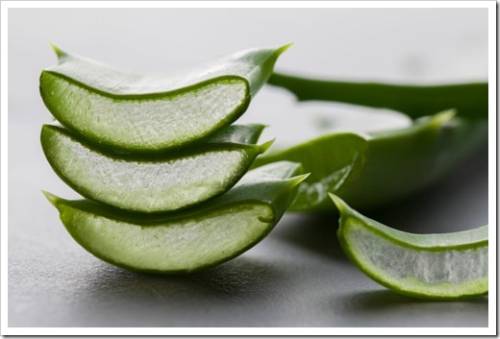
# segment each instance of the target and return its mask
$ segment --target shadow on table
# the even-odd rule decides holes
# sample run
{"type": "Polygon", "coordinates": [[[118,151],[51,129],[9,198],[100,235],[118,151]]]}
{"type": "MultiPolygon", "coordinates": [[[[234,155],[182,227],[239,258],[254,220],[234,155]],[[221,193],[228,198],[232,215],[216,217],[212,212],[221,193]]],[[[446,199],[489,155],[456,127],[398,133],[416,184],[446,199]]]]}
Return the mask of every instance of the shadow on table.
{"type": "Polygon", "coordinates": [[[309,215],[293,214],[287,215],[286,221],[274,231],[272,235],[274,239],[286,242],[299,247],[310,252],[326,257],[342,261],[347,260],[342,252],[337,239],[336,233],[338,226],[338,216],[334,213],[331,214],[309,215]]]}
{"type": "Polygon", "coordinates": [[[437,304],[469,303],[481,305],[488,305],[488,300],[487,296],[476,297],[453,301],[430,300],[413,298],[397,294],[389,290],[375,290],[373,291],[367,291],[354,293],[344,296],[345,301],[350,302],[353,310],[363,310],[367,312],[378,311],[382,311],[386,309],[398,308],[399,306],[412,304],[414,305],[437,304]]]}
{"type": "Polygon", "coordinates": [[[228,298],[249,297],[256,298],[263,297],[271,286],[279,284],[286,274],[282,268],[248,257],[240,257],[222,265],[199,272],[183,275],[159,275],[131,272],[102,263],[97,264],[96,271],[89,274],[90,280],[87,291],[94,297],[106,299],[113,295],[131,299],[137,298],[141,300],[175,299],[180,301],[184,298],[192,301],[194,295],[203,298],[228,298]]]}
{"type": "Polygon", "coordinates": [[[419,326],[451,326],[455,327],[466,326],[487,326],[488,300],[487,296],[466,299],[454,301],[443,301],[416,299],[396,294],[388,290],[375,290],[373,291],[354,292],[347,294],[334,296],[329,302],[328,309],[334,312],[335,316],[345,318],[344,326],[364,327],[369,326],[396,326],[401,327],[408,326],[412,327],[419,326]],[[472,312],[476,315],[464,323],[456,321],[462,318],[461,313],[472,312]]]}

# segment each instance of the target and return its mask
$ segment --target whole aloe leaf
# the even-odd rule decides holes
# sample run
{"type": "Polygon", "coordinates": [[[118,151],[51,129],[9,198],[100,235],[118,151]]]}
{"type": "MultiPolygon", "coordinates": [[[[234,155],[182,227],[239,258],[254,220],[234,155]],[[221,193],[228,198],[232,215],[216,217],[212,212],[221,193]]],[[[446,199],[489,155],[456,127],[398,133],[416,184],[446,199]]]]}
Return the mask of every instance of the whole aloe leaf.
{"type": "Polygon", "coordinates": [[[59,60],[58,65],[43,70],[40,77],[40,89],[43,100],[50,112],[65,126],[92,142],[130,152],[153,152],[180,147],[206,137],[237,119],[246,109],[251,99],[268,79],[280,54],[287,49],[288,45],[275,49],[253,49],[240,52],[189,72],[170,77],[146,76],[130,74],[114,70],[95,61],[69,54],[56,47],[54,48],[59,60]]]}
{"type": "Polygon", "coordinates": [[[488,115],[488,84],[484,82],[456,84],[434,85],[401,85],[367,82],[353,82],[313,79],[282,73],[275,73],[269,80],[269,84],[285,88],[295,94],[298,100],[317,100],[334,101],[373,107],[392,109],[404,113],[413,118],[430,115],[443,110],[456,109],[462,117],[473,119],[485,119],[488,115]]]}
{"type": "Polygon", "coordinates": [[[189,272],[215,265],[228,260],[242,253],[257,243],[270,232],[294,198],[297,187],[306,175],[296,175],[302,171],[299,163],[281,162],[268,165],[248,172],[237,185],[227,193],[196,207],[184,211],[160,215],[146,216],[116,210],[87,200],[67,201],[46,192],[47,197],[59,211],[61,219],[69,233],[77,242],[91,253],[105,261],[131,270],[164,273],[189,272]]]}
{"type": "Polygon", "coordinates": [[[144,156],[125,154],[115,154],[81,141],[67,130],[56,126],[45,125],[42,129],[41,140],[43,150],[54,171],[69,185],[85,197],[123,209],[141,212],[159,212],[176,210],[199,203],[225,192],[233,186],[249,168],[256,156],[266,150],[270,144],[256,145],[264,125],[237,125],[229,126],[195,147],[190,147],[174,152],[144,156]]]}
{"type": "Polygon", "coordinates": [[[484,119],[471,121],[455,117],[455,111],[446,111],[435,115],[418,119],[411,127],[370,135],[351,133],[331,133],[285,149],[272,151],[256,160],[256,166],[271,162],[285,160],[302,162],[304,170],[313,174],[301,185],[296,201],[290,209],[297,211],[331,211],[333,207],[328,197],[328,192],[333,192],[347,201],[357,209],[371,209],[403,198],[427,186],[442,176],[486,139],[487,123],[484,119]]]}

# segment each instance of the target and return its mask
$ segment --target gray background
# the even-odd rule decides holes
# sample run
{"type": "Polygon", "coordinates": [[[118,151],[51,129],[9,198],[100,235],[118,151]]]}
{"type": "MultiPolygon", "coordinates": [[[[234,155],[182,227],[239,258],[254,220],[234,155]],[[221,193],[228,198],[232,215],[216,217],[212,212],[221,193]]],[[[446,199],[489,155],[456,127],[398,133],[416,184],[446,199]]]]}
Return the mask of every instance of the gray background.
{"type": "MultiPolygon", "coordinates": [[[[274,46],[289,42],[296,43],[279,61],[278,69],[328,77],[399,82],[452,82],[487,79],[487,9],[398,9],[238,10],[220,9],[86,10],[10,9],[9,18],[9,326],[487,326],[487,298],[448,303],[416,301],[393,294],[368,279],[348,262],[338,247],[335,236],[336,220],[330,216],[287,215],[267,238],[242,256],[216,268],[190,276],[160,277],[131,273],[100,262],[82,249],[67,235],[55,212],[39,191],[45,189],[68,198],[78,197],[58,179],[43,157],[38,139],[41,124],[53,120],[38,96],[38,76],[41,69],[56,62],[47,42],[52,41],[67,49],[111,64],[124,70],[143,72],[168,72],[251,46],[274,46]]],[[[414,197],[370,215],[390,225],[414,232],[437,232],[464,229],[487,223],[487,157],[485,148],[438,184],[414,197]]],[[[318,133],[314,119],[331,118],[333,129],[369,130],[407,125],[409,120],[393,112],[381,111],[375,116],[366,110],[343,105],[311,103],[297,105],[291,96],[275,88],[265,88],[256,98],[242,120],[268,122],[272,125],[267,134],[286,142],[318,133]]]]}

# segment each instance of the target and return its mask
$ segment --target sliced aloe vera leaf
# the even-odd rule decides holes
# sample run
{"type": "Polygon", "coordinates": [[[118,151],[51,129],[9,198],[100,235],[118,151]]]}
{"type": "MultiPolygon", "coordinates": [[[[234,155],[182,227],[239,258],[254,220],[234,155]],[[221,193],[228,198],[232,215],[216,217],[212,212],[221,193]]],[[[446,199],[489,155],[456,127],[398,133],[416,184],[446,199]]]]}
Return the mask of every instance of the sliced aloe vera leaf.
{"type": "Polygon", "coordinates": [[[230,259],[244,252],[265,237],[278,221],[294,197],[298,185],[306,176],[297,174],[301,172],[300,164],[281,162],[250,171],[240,182],[227,193],[200,206],[179,212],[163,215],[145,216],[115,210],[88,200],[68,201],[46,192],[47,197],[59,211],[61,220],[72,237],[82,246],[91,253],[105,261],[132,270],[162,273],[189,272],[212,266],[230,259]]]}
{"type": "Polygon", "coordinates": [[[296,199],[291,208],[296,211],[312,211],[332,209],[331,202],[328,196],[328,192],[336,191],[347,181],[357,177],[364,164],[367,142],[365,138],[353,133],[333,133],[284,149],[275,151],[265,156],[259,157],[256,161],[256,166],[282,160],[299,162],[312,173],[301,185],[296,199]]]}
{"type": "Polygon", "coordinates": [[[264,126],[256,125],[233,125],[219,132],[200,145],[164,155],[142,156],[109,153],[87,143],[81,141],[66,129],[49,125],[43,126],[41,136],[42,147],[47,159],[54,170],[66,183],[85,197],[123,209],[141,212],[158,212],[175,210],[199,203],[225,192],[233,186],[249,168],[256,157],[270,146],[270,142],[259,145],[255,144],[264,126]]]}
{"type": "Polygon", "coordinates": [[[478,119],[474,121],[458,118],[453,110],[438,113],[432,116],[420,118],[411,127],[372,135],[368,139],[368,146],[365,153],[366,159],[363,168],[355,179],[348,181],[334,193],[340,196],[351,204],[354,208],[366,210],[372,209],[398,201],[411,195],[431,185],[451,172],[460,163],[487,141],[487,121],[478,119]]]}
{"type": "Polygon", "coordinates": [[[69,54],[56,47],[55,50],[59,61],[58,65],[45,69],[40,76],[40,90],[44,103],[55,118],[68,128],[94,142],[131,152],[153,152],[182,146],[208,136],[237,119],[246,109],[251,99],[268,79],[279,56],[289,45],[274,49],[254,49],[240,52],[196,70],[168,78],[151,77],[122,73],[94,61],[69,54]]]}
{"type": "Polygon", "coordinates": [[[341,246],[350,259],[365,273],[371,278],[381,284],[399,293],[415,297],[441,299],[452,299],[485,294],[488,290],[488,227],[484,226],[470,230],[450,233],[432,234],[417,234],[405,232],[386,226],[366,217],[350,207],[340,198],[332,194],[331,196],[341,215],[339,223],[338,236],[341,246]]]}
{"type": "Polygon", "coordinates": [[[365,210],[385,205],[406,197],[426,187],[450,171],[459,161],[463,159],[487,139],[487,122],[483,120],[466,120],[456,117],[454,111],[445,111],[432,116],[418,119],[410,127],[369,135],[350,133],[333,133],[319,137],[292,147],[268,152],[256,160],[256,165],[283,160],[302,162],[305,171],[313,173],[301,186],[298,196],[290,210],[307,212],[318,211],[331,211],[333,207],[329,200],[326,192],[333,192],[350,202],[355,208],[365,210]]]}
{"type": "Polygon", "coordinates": [[[387,108],[402,112],[414,118],[430,115],[436,112],[453,108],[463,117],[484,119],[488,117],[488,82],[436,85],[402,85],[366,82],[333,81],[308,78],[281,73],[274,73],[269,80],[269,84],[285,88],[295,94],[298,100],[317,100],[334,101],[380,108],[387,108]]]}

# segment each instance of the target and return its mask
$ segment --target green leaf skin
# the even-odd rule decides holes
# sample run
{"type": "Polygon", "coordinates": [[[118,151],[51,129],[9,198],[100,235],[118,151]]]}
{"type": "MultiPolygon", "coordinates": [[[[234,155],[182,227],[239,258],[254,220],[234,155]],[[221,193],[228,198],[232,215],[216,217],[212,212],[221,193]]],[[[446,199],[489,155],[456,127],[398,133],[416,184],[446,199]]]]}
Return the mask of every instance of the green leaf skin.
{"type": "Polygon", "coordinates": [[[350,207],[340,198],[332,194],[331,196],[341,215],[339,223],[338,236],[341,246],[349,258],[366,274],[374,280],[398,293],[419,298],[450,300],[486,294],[488,290],[488,227],[485,226],[470,230],[450,233],[434,234],[416,234],[400,231],[381,224],[362,215],[350,207]]]}
{"type": "Polygon", "coordinates": [[[123,209],[146,213],[171,211],[197,204],[227,191],[238,181],[249,168],[256,157],[270,146],[270,142],[259,145],[255,144],[263,129],[263,125],[234,125],[226,128],[210,138],[204,144],[163,155],[143,156],[110,153],[81,141],[66,129],[54,126],[46,125],[42,127],[41,140],[43,150],[54,171],[70,186],[85,197],[123,209]]]}
{"type": "Polygon", "coordinates": [[[274,73],[269,80],[269,84],[285,88],[295,94],[298,100],[317,100],[334,101],[379,108],[387,108],[404,113],[411,117],[416,118],[432,114],[436,112],[453,108],[457,110],[461,117],[473,119],[486,119],[488,115],[488,84],[484,82],[457,84],[421,86],[415,85],[402,85],[388,84],[321,80],[280,73],[274,73]]]}
{"type": "Polygon", "coordinates": [[[262,167],[247,173],[238,184],[225,194],[196,207],[184,211],[161,215],[147,216],[112,209],[88,200],[72,201],[64,200],[49,193],[45,194],[58,210],[62,221],[70,234],[80,245],[97,257],[112,264],[132,270],[156,273],[185,273],[216,265],[239,255],[260,241],[271,231],[295,196],[297,188],[306,175],[296,175],[302,171],[298,163],[281,162],[262,167]]]}
{"type": "Polygon", "coordinates": [[[483,120],[468,121],[454,116],[454,111],[448,111],[419,119],[410,127],[371,135],[365,135],[353,133],[331,133],[282,150],[272,151],[258,158],[255,165],[282,160],[301,162],[305,171],[313,174],[300,187],[298,196],[290,210],[304,212],[332,211],[333,207],[329,201],[327,192],[333,192],[347,201],[356,209],[365,210],[373,209],[393,202],[406,197],[426,187],[443,176],[487,139],[487,121],[483,120]]]}
{"type": "Polygon", "coordinates": [[[92,142],[129,152],[156,152],[180,147],[204,138],[235,121],[246,109],[251,99],[269,78],[278,57],[289,45],[274,49],[255,49],[243,51],[227,57],[193,71],[166,78],[144,76],[119,72],[92,60],[68,54],[55,46],[55,51],[58,57],[58,65],[43,70],[40,77],[40,90],[44,103],[57,120],[65,126],[92,142]]]}
{"type": "Polygon", "coordinates": [[[487,140],[487,120],[469,121],[456,117],[453,111],[446,111],[432,116],[419,119],[411,127],[384,133],[378,133],[368,138],[365,156],[366,160],[358,176],[352,180],[348,181],[335,192],[357,209],[368,210],[389,204],[409,196],[429,186],[446,175],[458,164],[465,159],[487,140]]]}
{"type": "Polygon", "coordinates": [[[258,158],[255,163],[256,166],[282,160],[292,161],[301,163],[312,174],[301,185],[296,199],[290,209],[296,211],[311,211],[332,210],[331,202],[327,192],[336,191],[349,181],[359,176],[360,172],[364,165],[367,142],[364,137],[353,133],[331,133],[285,149],[276,151],[258,158]]]}

